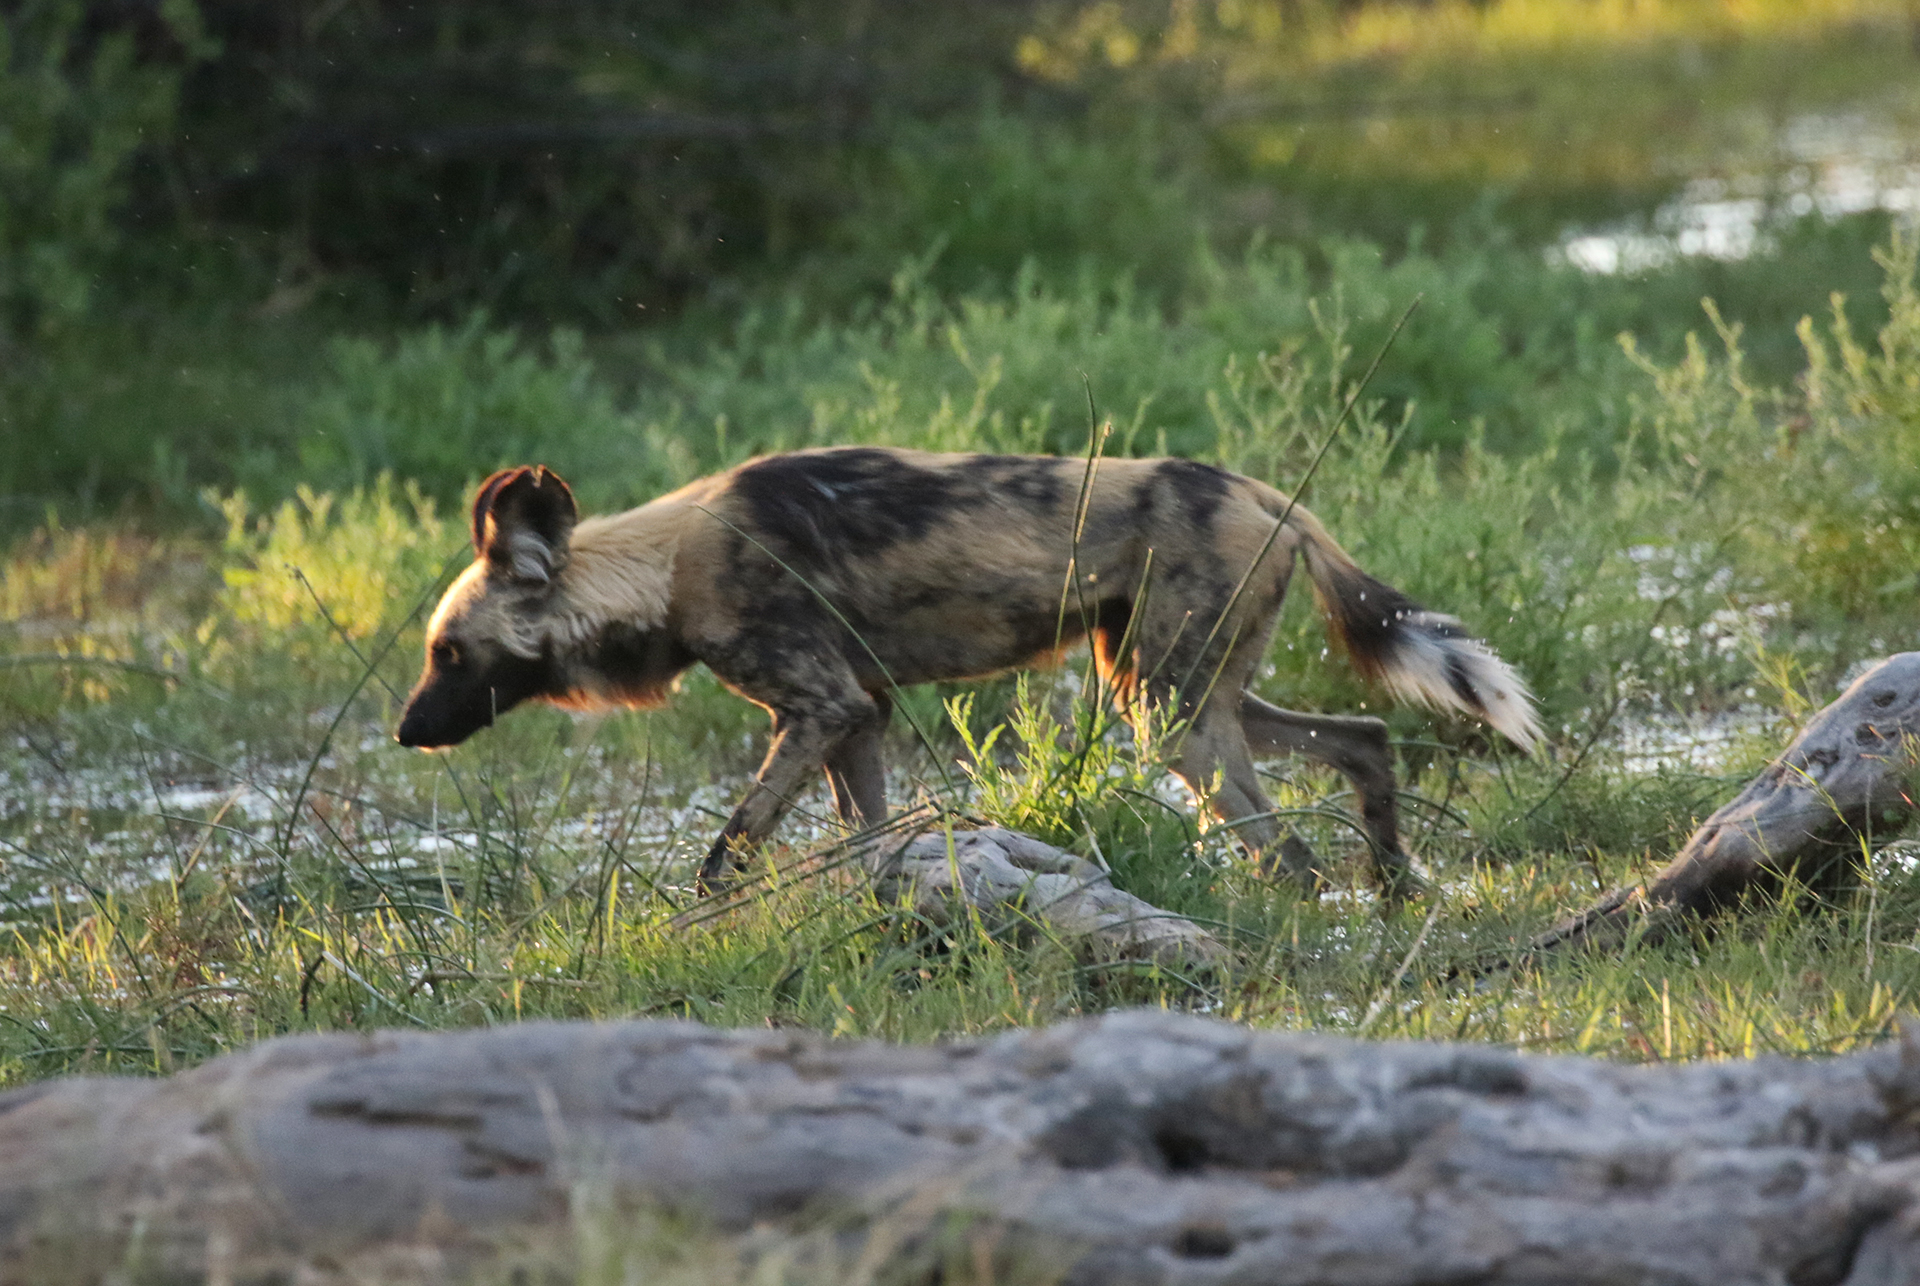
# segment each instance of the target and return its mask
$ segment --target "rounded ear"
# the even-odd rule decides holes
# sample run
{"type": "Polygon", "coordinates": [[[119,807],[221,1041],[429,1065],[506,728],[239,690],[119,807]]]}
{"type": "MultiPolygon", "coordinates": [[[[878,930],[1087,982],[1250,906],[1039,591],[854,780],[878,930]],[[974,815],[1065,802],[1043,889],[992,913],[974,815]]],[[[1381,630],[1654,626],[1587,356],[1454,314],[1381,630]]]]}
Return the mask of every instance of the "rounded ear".
{"type": "Polygon", "coordinates": [[[565,562],[568,542],[579,515],[568,484],[544,466],[522,466],[497,472],[482,483],[476,494],[472,514],[472,535],[476,552],[498,570],[522,581],[548,583],[565,562]]]}

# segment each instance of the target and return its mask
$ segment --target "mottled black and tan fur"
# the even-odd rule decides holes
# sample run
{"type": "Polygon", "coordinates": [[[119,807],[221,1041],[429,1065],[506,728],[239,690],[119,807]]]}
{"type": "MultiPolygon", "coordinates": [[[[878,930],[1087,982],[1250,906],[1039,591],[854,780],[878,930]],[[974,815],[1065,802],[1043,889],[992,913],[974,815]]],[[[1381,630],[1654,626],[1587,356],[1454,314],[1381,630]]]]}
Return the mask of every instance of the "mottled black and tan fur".
{"type": "Polygon", "coordinates": [[[715,843],[701,874],[709,884],[770,834],[812,774],[824,767],[840,814],[850,825],[875,826],[887,813],[881,746],[894,686],[973,677],[1046,662],[1084,638],[1112,687],[1174,717],[1170,767],[1254,849],[1311,881],[1310,853],[1277,824],[1252,766],[1256,756],[1295,752],[1335,767],[1354,782],[1380,875],[1391,884],[1405,875],[1386,727],[1376,718],[1307,715],[1276,708],[1245,690],[1264,654],[1294,566],[1304,561],[1328,622],[1359,672],[1406,699],[1479,717],[1524,748],[1540,736],[1529,695],[1515,673],[1450,617],[1429,612],[1358,568],[1310,513],[1264,483],[1191,461],[957,455],[852,447],[766,456],[621,514],[580,520],[565,483],[542,467],[511,469],[488,479],[474,500],[473,535],[479,558],[449,589],[427,628],[428,662],[396,734],[403,745],[439,748],[459,742],[528,698],[579,708],[653,705],[696,662],[773,716],[772,746],[754,784],[715,843]]]}

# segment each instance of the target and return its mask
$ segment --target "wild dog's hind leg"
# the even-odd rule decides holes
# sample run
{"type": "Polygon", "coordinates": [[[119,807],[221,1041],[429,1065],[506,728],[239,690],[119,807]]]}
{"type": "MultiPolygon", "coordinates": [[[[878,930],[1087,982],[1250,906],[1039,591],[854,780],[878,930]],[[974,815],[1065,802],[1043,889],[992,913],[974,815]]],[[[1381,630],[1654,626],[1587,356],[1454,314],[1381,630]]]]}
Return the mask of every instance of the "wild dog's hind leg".
{"type": "Polygon", "coordinates": [[[1407,891],[1418,883],[1398,835],[1397,787],[1391,761],[1386,724],[1371,717],[1310,715],[1278,708],[1249,693],[1242,693],[1239,714],[1246,741],[1254,756],[1292,752],[1336,769],[1348,778],[1357,794],[1377,878],[1388,891],[1407,891]]]}
{"type": "Polygon", "coordinates": [[[1236,596],[1230,580],[1183,577],[1141,597],[1138,619],[1117,620],[1093,631],[1095,658],[1120,695],[1141,694],[1150,708],[1171,713],[1186,725],[1173,739],[1169,766],[1218,819],[1227,824],[1268,873],[1279,867],[1311,892],[1319,881],[1312,851],[1296,833],[1277,819],[1255,771],[1237,706],[1239,694],[1262,658],[1285,592],[1288,568],[1274,566],[1263,578],[1249,577],[1236,596]],[[1198,599],[1212,610],[1193,611],[1183,605],[1198,599]]]}
{"type": "Polygon", "coordinates": [[[1209,703],[1193,718],[1179,740],[1170,767],[1222,822],[1231,825],[1236,836],[1256,855],[1266,854],[1283,830],[1273,815],[1273,806],[1262,791],[1237,720],[1224,703],[1209,703]]]}
{"type": "MultiPolygon", "coordinates": [[[[1150,706],[1175,712],[1184,725],[1171,740],[1170,768],[1220,821],[1229,825],[1266,871],[1275,867],[1270,855],[1278,847],[1285,869],[1310,892],[1317,880],[1310,848],[1274,816],[1274,806],[1262,789],[1240,721],[1236,698],[1261,658],[1284,587],[1284,580],[1260,603],[1252,603],[1238,627],[1223,640],[1206,638],[1207,632],[1172,623],[1167,644],[1153,636],[1169,622],[1151,621],[1140,653],[1161,658],[1142,679],[1141,688],[1150,706]],[[1185,680],[1188,690],[1183,692],[1173,675],[1185,680]],[[1201,689],[1199,697],[1188,695],[1194,686],[1201,689]]],[[[1105,642],[1096,637],[1097,656],[1105,642]]]]}
{"type": "Polygon", "coordinates": [[[885,790],[886,779],[881,747],[892,709],[892,700],[884,693],[874,693],[875,712],[872,718],[847,735],[826,759],[826,770],[836,809],[842,820],[855,829],[873,828],[884,823],[887,813],[885,790]]]}
{"type": "Polygon", "coordinates": [[[785,691],[777,704],[767,702],[773,713],[773,735],[769,750],[752,788],[734,811],[710,851],[700,871],[699,884],[705,892],[721,886],[728,870],[741,865],[745,854],[769,837],[813,774],[821,769],[849,736],[877,721],[878,711],[875,701],[847,678],[850,689],[830,695],[785,691]]]}
{"type": "Polygon", "coordinates": [[[1313,893],[1326,881],[1312,848],[1288,825],[1275,816],[1275,808],[1262,787],[1252,761],[1251,747],[1229,700],[1222,697],[1192,722],[1170,767],[1222,822],[1228,823],[1266,874],[1279,874],[1299,885],[1303,893],[1313,893]]]}

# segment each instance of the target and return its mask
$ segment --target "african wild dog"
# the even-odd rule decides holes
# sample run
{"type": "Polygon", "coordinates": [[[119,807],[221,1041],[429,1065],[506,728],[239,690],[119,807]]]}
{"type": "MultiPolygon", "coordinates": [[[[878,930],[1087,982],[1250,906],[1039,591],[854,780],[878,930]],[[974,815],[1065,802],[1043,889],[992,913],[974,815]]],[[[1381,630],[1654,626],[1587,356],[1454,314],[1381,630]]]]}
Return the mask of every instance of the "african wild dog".
{"type": "Polygon", "coordinates": [[[769,456],[697,482],[623,514],[580,520],[568,486],[543,466],[498,472],[478,489],[471,522],[478,559],[452,584],[428,624],[426,666],[395,735],[407,747],[455,745],[527,698],[578,708],[655,705],[696,661],[773,716],[772,745],[753,786],[728,820],[701,870],[709,887],[770,834],[812,774],[824,766],[839,815],[853,826],[879,825],[887,814],[881,746],[893,687],[980,676],[1055,659],[1063,646],[1089,637],[1098,669],[1116,690],[1177,717],[1170,766],[1251,849],[1311,886],[1312,851],[1276,823],[1250,757],[1294,751],[1339,769],[1356,787],[1378,875],[1392,888],[1407,878],[1386,728],[1377,718],[1294,714],[1249,694],[1297,559],[1304,561],[1329,625],[1359,671],[1403,698],[1480,717],[1524,749],[1541,735],[1527,689],[1508,666],[1449,617],[1427,611],[1358,568],[1309,512],[1262,483],[1193,461],[957,455],[852,446],[769,456]]]}

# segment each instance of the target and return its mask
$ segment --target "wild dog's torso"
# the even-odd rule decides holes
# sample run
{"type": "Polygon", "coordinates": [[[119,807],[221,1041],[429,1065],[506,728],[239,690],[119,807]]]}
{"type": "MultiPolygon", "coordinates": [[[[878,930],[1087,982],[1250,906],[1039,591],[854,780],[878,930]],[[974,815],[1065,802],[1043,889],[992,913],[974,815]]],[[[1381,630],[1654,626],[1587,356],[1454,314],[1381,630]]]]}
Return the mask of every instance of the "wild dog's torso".
{"type": "Polygon", "coordinates": [[[1122,631],[1147,575],[1166,594],[1219,604],[1271,536],[1278,493],[1256,482],[1193,462],[943,454],[845,447],[760,459],[624,514],[580,524],[562,588],[609,623],[606,638],[585,667],[604,670],[611,695],[657,693],[671,675],[697,659],[748,690],[758,675],[790,670],[805,654],[829,650],[869,688],[974,677],[1041,661],[1096,627],[1122,631]],[[670,585],[665,594],[647,593],[643,583],[660,576],[670,585]],[[622,614],[621,602],[645,604],[622,614]]]}

